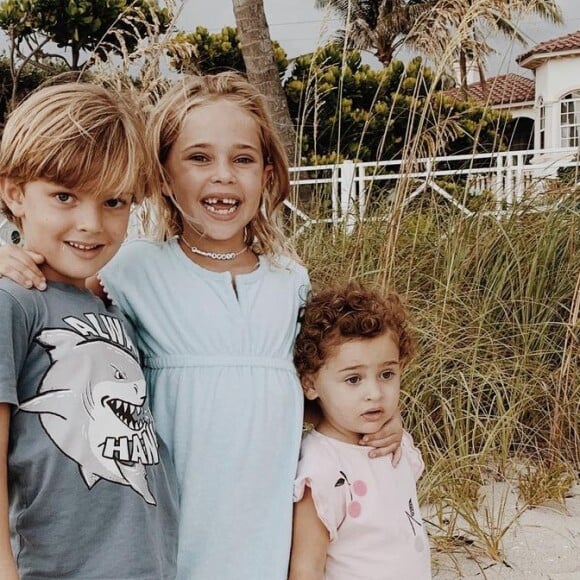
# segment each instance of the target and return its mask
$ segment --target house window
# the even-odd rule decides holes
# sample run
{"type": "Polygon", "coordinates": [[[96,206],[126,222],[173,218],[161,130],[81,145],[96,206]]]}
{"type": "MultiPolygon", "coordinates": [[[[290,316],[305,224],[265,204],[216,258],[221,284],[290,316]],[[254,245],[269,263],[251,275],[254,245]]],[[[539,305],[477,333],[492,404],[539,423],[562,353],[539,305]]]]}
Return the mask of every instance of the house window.
{"type": "Polygon", "coordinates": [[[538,101],[539,117],[539,140],[538,144],[540,150],[545,148],[546,121],[545,108],[544,102],[542,97],[539,97],[538,101]]]}
{"type": "Polygon", "coordinates": [[[574,91],[565,95],[561,101],[560,113],[561,143],[561,147],[578,147],[580,144],[580,91],[574,91]]]}

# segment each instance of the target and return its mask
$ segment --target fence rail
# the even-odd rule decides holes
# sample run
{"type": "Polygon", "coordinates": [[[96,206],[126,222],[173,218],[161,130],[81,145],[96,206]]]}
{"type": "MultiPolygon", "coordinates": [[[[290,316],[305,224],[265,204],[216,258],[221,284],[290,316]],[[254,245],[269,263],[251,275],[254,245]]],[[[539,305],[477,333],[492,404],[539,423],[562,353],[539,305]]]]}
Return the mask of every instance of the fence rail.
{"type": "MultiPolygon", "coordinates": [[[[495,201],[494,214],[499,216],[523,200],[524,196],[537,197],[541,207],[541,195],[549,183],[557,179],[561,170],[567,169],[570,174],[569,178],[576,184],[580,181],[579,148],[531,150],[483,154],[446,156],[430,158],[396,160],[358,163],[346,161],[340,164],[296,167],[289,169],[294,196],[284,203],[300,222],[296,234],[300,234],[304,229],[316,223],[342,224],[351,229],[358,220],[364,220],[374,188],[380,187],[383,195],[394,195],[398,190],[403,192],[402,205],[408,204],[427,190],[441,196],[460,211],[469,216],[473,213],[464,203],[466,195],[490,195],[495,201]],[[309,208],[303,202],[307,195],[300,195],[306,187],[310,193],[329,196],[329,215],[315,218],[309,215],[309,208]],[[455,196],[459,186],[462,194],[460,199],[455,196]]],[[[6,219],[0,218],[0,245],[11,242],[10,238],[13,228],[6,219]]]]}
{"type": "Polygon", "coordinates": [[[495,201],[493,213],[499,215],[509,211],[526,197],[535,199],[541,207],[541,195],[551,182],[558,179],[561,171],[567,169],[570,174],[568,178],[576,184],[579,180],[579,148],[567,149],[529,150],[484,154],[446,156],[430,158],[357,163],[346,161],[340,164],[303,167],[295,167],[290,170],[291,182],[294,189],[293,201],[286,202],[287,207],[303,221],[298,233],[312,224],[323,222],[353,226],[357,219],[364,220],[369,199],[375,187],[380,187],[383,195],[389,196],[402,191],[402,204],[406,205],[427,190],[443,197],[460,211],[469,216],[473,213],[464,203],[465,197],[487,194],[495,201]],[[319,218],[310,217],[307,210],[301,207],[302,192],[305,187],[326,189],[330,199],[330,215],[319,218]],[[453,193],[461,190],[460,199],[453,193]]]}

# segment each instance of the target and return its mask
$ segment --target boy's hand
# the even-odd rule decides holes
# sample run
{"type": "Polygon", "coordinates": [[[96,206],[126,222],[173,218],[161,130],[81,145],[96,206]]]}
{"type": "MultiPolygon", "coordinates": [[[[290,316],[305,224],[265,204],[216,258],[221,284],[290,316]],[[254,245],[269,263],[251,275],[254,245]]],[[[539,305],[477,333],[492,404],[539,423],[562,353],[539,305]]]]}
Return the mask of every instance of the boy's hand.
{"type": "Polygon", "coordinates": [[[38,266],[44,262],[44,257],[38,253],[20,248],[16,246],[2,246],[0,249],[0,277],[3,276],[26,288],[30,288],[34,287],[40,290],[46,290],[46,280],[38,266]]]}
{"type": "Polygon", "coordinates": [[[400,410],[398,410],[377,432],[363,436],[360,441],[360,445],[369,445],[375,448],[369,452],[369,457],[375,458],[384,456],[393,453],[392,463],[394,467],[399,463],[401,456],[401,444],[403,433],[403,425],[400,410]]]}

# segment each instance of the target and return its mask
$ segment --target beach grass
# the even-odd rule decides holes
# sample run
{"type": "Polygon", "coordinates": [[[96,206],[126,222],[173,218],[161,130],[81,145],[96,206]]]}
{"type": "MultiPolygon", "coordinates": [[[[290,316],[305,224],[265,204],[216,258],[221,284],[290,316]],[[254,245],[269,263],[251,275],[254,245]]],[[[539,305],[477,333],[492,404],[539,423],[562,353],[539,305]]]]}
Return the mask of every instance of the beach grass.
{"type": "Polygon", "coordinates": [[[294,239],[297,249],[309,269],[316,288],[353,278],[390,290],[395,289],[407,299],[419,351],[404,373],[401,406],[406,427],[423,453],[427,468],[419,486],[422,501],[429,506],[433,545],[442,550],[478,550],[495,560],[503,560],[502,537],[517,518],[506,518],[501,505],[482,505],[481,489],[492,482],[509,481],[518,488],[522,509],[550,500],[562,501],[577,477],[580,458],[580,327],[578,315],[580,296],[580,211],[574,190],[559,190],[564,200],[557,209],[537,212],[532,206],[521,205],[499,218],[480,212],[468,218],[429,193],[397,214],[386,200],[376,200],[365,222],[356,224],[352,232],[325,224],[313,224],[294,239]]]}

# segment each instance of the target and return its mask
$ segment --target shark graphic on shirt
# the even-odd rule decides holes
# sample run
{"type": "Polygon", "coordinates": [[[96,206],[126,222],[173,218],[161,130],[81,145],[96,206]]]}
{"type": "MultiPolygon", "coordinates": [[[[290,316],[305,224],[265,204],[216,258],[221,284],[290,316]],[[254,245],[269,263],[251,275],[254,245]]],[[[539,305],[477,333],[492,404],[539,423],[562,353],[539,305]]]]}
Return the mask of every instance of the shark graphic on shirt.
{"type": "Polygon", "coordinates": [[[43,330],[35,340],[49,352],[51,365],[43,378],[36,395],[19,405],[21,411],[38,414],[42,425],[49,437],[64,454],[78,464],[81,476],[89,489],[102,479],[118,484],[129,486],[149,504],[157,504],[148,486],[146,466],[159,463],[158,446],[151,415],[146,404],[146,386],[141,368],[132,354],[107,340],[88,338],[78,332],[65,329],[43,330]]]}

